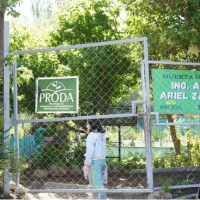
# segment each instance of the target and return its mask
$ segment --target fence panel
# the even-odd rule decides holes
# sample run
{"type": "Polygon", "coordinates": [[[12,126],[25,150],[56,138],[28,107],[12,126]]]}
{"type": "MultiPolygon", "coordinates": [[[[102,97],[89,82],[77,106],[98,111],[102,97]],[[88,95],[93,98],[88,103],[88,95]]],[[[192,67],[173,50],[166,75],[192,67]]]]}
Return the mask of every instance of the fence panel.
{"type": "MultiPolygon", "coordinates": [[[[87,137],[86,130],[87,119],[83,117],[89,116],[88,118],[100,117],[105,128],[110,130],[114,127],[119,127],[118,131],[109,132],[109,137],[107,137],[107,147],[112,139],[118,134],[119,145],[121,145],[121,127],[133,127],[137,125],[137,114],[132,113],[132,100],[143,100],[141,74],[141,62],[140,55],[135,55],[134,48],[143,48],[143,44],[126,42],[122,42],[110,45],[98,46],[91,45],[91,48],[71,48],[64,50],[44,52],[40,51],[35,53],[25,52],[17,56],[17,90],[18,106],[17,119],[19,136],[24,138],[28,135],[33,134],[31,141],[22,140],[24,145],[28,167],[23,173],[24,175],[19,182],[30,190],[45,191],[49,189],[67,191],[66,189],[72,189],[77,192],[77,188],[82,189],[89,189],[88,180],[84,179],[82,168],[84,164],[84,156],[86,148],[85,142],[87,137]],[[63,85],[58,77],[70,77],[68,76],[78,77],[79,83],[79,109],[77,113],[62,113],[58,112],[46,113],[35,113],[36,102],[44,98],[48,104],[52,109],[58,107],[57,98],[63,98],[63,102],[75,100],[69,94],[64,98],[61,90],[66,90],[67,85],[63,85]],[[48,95],[35,98],[37,78],[49,78],[53,76],[56,80],[43,88],[39,88],[39,94],[43,91],[53,91],[48,95]],[[35,142],[35,147],[29,145],[35,142]]],[[[108,173],[109,181],[106,187],[108,192],[126,189],[126,192],[136,193],[147,192],[148,184],[146,169],[146,155],[140,158],[135,158],[134,154],[130,154],[119,159],[119,156],[107,156],[108,173]]],[[[146,148],[146,154],[147,156],[149,152],[146,148]]],[[[142,106],[137,108],[142,111],[142,106]]],[[[62,103],[58,105],[62,108],[62,103]]],[[[141,137],[144,139],[145,134],[141,137]]]]}
{"type": "Polygon", "coordinates": [[[198,84],[200,64],[198,63],[181,63],[158,61],[149,61],[150,65],[150,83],[153,87],[151,92],[153,101],[152,102],[152,112],[158,112],[160,117],[156,120],[152,118],[152,145],[156,142],[160,142],[164,145],[171,143],[171,149],[164,155],[153,155],[154,179],[154,187],[159,187],[163,184],[168,183],[169,186],[175,186],[180,189],[182,186],[189,187],[196,186],[199,182],[200,172],[199,165],[200,157],[198,153],[200,142],[198,132],[200,124],[199,121],[199,99],[196,97],[198,92],[198,84]]]}

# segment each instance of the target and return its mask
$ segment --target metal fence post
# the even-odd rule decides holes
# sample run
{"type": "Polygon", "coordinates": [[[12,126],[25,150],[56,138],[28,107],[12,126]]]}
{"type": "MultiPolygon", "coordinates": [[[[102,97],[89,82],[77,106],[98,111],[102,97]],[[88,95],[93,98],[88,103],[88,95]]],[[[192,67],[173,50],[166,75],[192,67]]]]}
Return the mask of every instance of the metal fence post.
{"type": "MultiPolygon", "coordinates": [[[[9,131],[7,131],[9,129],[11,124],[10,117],[10,91],[9,86],[10,88],[10,83],[9,78],[10,80],[10,71],[9,66],[4,66],[3,91],[3,97],[4,105],[3,103],[4,123],[4,133],[6,130],[7,132],[5,133],[4,138],[4,143],[7,144],[9,143],[9,131]]],[[[9,22],[4,22],[4,57],[5,59],[8,55],[9,47],[9,22]]],[[[10,189],[8,173],[8,166],[6,166],[4,170],[4,192],[5,194],[9,194],[10,193],[10,189]]],[[[5,151],[6,153],[7,149],[5,149],[5,151]]]]}
{"type": "MultiPolygon", "coordinates": [[[[19,143],[18,126],[18,121],[17,123],[18,117],[18,108],[17,91],[17,64],[16,57],[15,57],[13,73],[13,80],[14,96],[14,118],[13,122],[15,135],[15,151],[16,157],[15,155],[16,161],[16,168],[18,171],[19,167],[19,143]]],[[[20,189],[19,188],[19,173],[17,170],[16,175],[16,190],[20,189]]]]}
{"type": "Polygon", "coordinates": [[[150,94],[149,75],[149,71],[148,58],[148,54],[147,37],[144,41],[144,55],[145,71],[144,76],[145,74],[145,80],[146,98],[146,116],[144,116],[145,137],[146,145],[147,166],[147,179],[148,187],[149,189],[153,189],[153,171],[152,160],[151,135],[151,109],[150,98],[150,94]]]}

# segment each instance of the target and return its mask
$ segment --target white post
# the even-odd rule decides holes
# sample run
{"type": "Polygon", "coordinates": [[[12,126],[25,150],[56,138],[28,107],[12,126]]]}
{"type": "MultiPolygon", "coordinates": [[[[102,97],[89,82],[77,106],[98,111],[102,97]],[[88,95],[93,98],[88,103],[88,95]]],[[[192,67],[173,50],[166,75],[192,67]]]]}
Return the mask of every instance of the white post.
{"type": "Polygon", "coordinates": [[[16,186],[15,190],[18,191],[19,189],[19,179],[20,173],[18,172],[19,164],[19,142],[18,125],[18,108],[17,91],[17,62],[16,55],[14,60],[13,75],[13,85],[14,101],[13,103],[14,107],[14,112],[13,121],[15,136],[15,145],[16,161],[16,166],[17,170],[16,175],[16,182],[15,186],[16,186]]]}
{"type": "Polygon", "coordinates": [[[148,54],[147,37],[146,40],[144,42],[144,57],[145,71],[144,76],[145,74],[145,81],[146,97],[146,114],[144,117],[144,123],[145,139],[147,163],[147,177],[148,189],[153,189],[153,173],[152,158],[152,154],[151,135],[151,112],[150,95],[149,76],[149,71],[148,58],[148,54]]]}
{"type": "MultiPolygon", "coordinates": [[[[9,66],[5,66],[4,64],[4,74],[3,85],[3,89],[4,113],[4,131],[5,131],[9,129],[11,124],[10,115],[10,87],[9,89],[10,83],[9,84],[10,74],[10,70],[9,66]]],[[[9,22],[4,22],[4,57],[5,59],[8,55],[9,51],[9,22]]],[[[8,167],[5,167],[4,172],[4,192],[5,194],[9,194],[10,193],[10,189],[8,173],[8,167]]],[[[9,141],[9,134],[10,136],[9,130],[5,135],[4,143],[8,143],[9,141]]]]}

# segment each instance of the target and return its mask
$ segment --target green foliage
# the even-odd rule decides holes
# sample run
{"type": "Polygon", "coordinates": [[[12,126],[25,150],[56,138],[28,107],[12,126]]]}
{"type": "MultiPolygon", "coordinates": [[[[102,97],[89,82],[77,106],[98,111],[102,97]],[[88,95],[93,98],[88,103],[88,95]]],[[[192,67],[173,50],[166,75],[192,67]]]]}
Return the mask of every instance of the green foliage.
{"type": "MultiPolygon", "coordinates": [[[[0,176],[1,180],[5,179],[2,177],[4,175],[3,171],[5,167],[8,167],[8,171],[13,174],[23,172],[27,167],[25,163],[26,159],[26,157],[20,157],[18,160],[17,152],[16,154],[15,150],[10,148],[10,136],[6,133],[12,129],[12,127],[9,128],[9,129],[3,132],[0,132],[0,176]],[[4,142],[7,141],[6,143],[4,142]]],[[[0,117],[0,125],[3,125],[3,117],[0,117]]],[[[4,184],[1,182],[0,180],[0,184],[4,184]]]]}
{"type": "Polygon", "coordinates": [[[0,127],[1,129],[4,125],[4,117],[2,116],[0,116],[0,127]]]}
{"type": "MultiPolygon", "coordinates": [[[[39,19],[39,18],[47,16],[47,18],[50,18],[52,16],[53,12],[53,6],[55,6],[55,0],[51,1],[53,0],[31,0],[32,5],[31,10],[32,8],[32,13],[35,19],[39,19]]],[[[56,4],[57,2],[58,1],[60,0],[56,0],[56,4]]]]}
{"type": "Polygon", "coordinates": [[[7,10],[8,15],[15,16],[13,17],[18,17],[19,15],[19,13],[14,10],[16,9],[14,9],[17,5],[18,4],[19,4],[23,1],[21,0],[0,0],[0,12],[4,12],[3,13],[7,10]]]}
{"type": "MultiPolygon", "coordinates": [[[[55,46],[79,44],[98,41],[114,40],[121,37],[126,38],[142,37],[147,36],[148,38],[150,58],[157,60],[160,59],[183,60],[198,60],[195,56],[186,52],[191,44],[199,47],[199,20],[198,15],[200,10],[198,2],[194,0],[178,1],[174,2],[161,0],[161,1],[156,0],[150,1],[144,0],[140,1],[132,0],[127,1],[121,0],[122,6],[118,6],[118,2],[110,0],[99,1],[95,0],[90,1],[86,0],[76,1],[72,2],[67,0],[57,9],[59,10],[54,14],[56,19],[50,26],[48,20],[40,18],[35,23],[33,27],[21,27],[17,26],[11,34],[11,51],[16,50],[40,48],[55,46]]],[[[105,48],[78,49],[58,53],[54,52],[37,54],[21,55],[18,58],[18,65],[22,73],[19,73],[20,86],[18,91],[19,97],[19,105],[23,105],[20,111],[34,112],[34,95],[35,84],[34,79],[39,76],[67,76],[80,75],[80,107],[84,106],[101,104],[124,105],[130,104],[130,100],[142,96],[139,94],[141,81],[139,78],[140,61],[143,54],[143,46],[139,44],[127,46],[127,49],[119,45],[105,48]],[[99,90],[104,94],[101,98],[97,99],[99,90]],[[88,92],[84,88],[94,88],[88,92]],[[88,80],[86,85],[84,80],[88,80]],[[137,75],[138,80],[134,79],[137,75]],[[135,94],[133,90],[137,91],[135,94]]],[[[38,0],[36,3],[40,7],[38,0]]]]}
{"type": "Polygon", "coordinates": [[[199,46],[200,37],[199,32],[199,17],[198,17],[200,10],[199,2],[195,0],[184,0],[186,1],[179,0],[175,1],[155,0],[151,1],[145,0],[140,1],[132,0],[126,1],[122,0],[121,2],[126,4],[126,8],[128,16],[126,21],[127,25],[127,31],[131,37],[139,36],[138,37],[144,36],[148,36],[150,58],[156,59],[185,60],[195,60],[199,59],[195,56],[187,53],[188,48],[192,44],[195,46],[199,46]]]}
{"type": "MultiPolygon", "coordinates": [[[[121,139],[124,140],[144,140],[144,137],[143,130],[140,130],[138,126],[133,126],[135,127],[129,126],[122,126],[121,129],[121,139]]],[[[107,125],[107,137],[108,137],[110,142],[114,141],[118,141],[118,135],[119,137],[118,131],[119,131],[117,126],[110,126],[108,127],[107,125]]]]}
{"type": "Polygon", "coordinates": [[[32,161],[32,168],[35,169],[48,169],[51,165],[60,166],[62,163],[61,158],[61,154],[60,150],[56,148],[51,144],[47,144],[40,152],[41,152],[41,154],[34,156],[34,157],[32,161]]]}
{"type": "Polygon", "coordinates": [[[171,178],[166,179],[168,180],[163,181],[163,183],[161,187],[162,190],[167,193],[171,190],[170,189],[169,187],[171,186],[173,179],[171,178]]]}
{"type": "Polygon", "coordinates": [[[159,155],[156,155],[153,159],[153,163],[152,163],[154,168],[165,168],[165,164],[166,160],[165,162],[165,157],[159,157],[159,155]]]}
{"type": "Polygon", "coordinates": [[[187,175],[187,178],[180,183],[180,185],[187,185],[195,183],[194,182],[195,177],[191,174],[187,175]]]}
{"type": "MultiPolygon", "coordinates": [[[[59,9],[56,15],[56,22],[49,26],[43,27],[44,20],[32,27],[22,27],[18,26],[12,33],[11,40],[11,51],[29,49],[78,44],[89,42],[112,40],[122,37],[127,38],[141,37],[148,36],[149,52],[150,58],[154,59],[198,61],[196,56],[187,52],[190,45],[199,46],[200,37],[199,32],[200,21],[199,15],[200,9],[199,2],[194,0],[179,0],[175,1],[155,0],[151,1],[145,0],[138,1],[134,0],[124,1],[120,1],[124,6],[127,15],[123,16],[126,26],[124,30],[124,22],[118,20],[122,15],[122,11],[112,0],[95,1],[82,0],[73,2],[67,0],[59,9]]],[[[18,74],[19,78],[19,91],[18,89],[20,110],[23,112],[33,113],[35,105],[34,99],[35,95],[35,78],[39,76],[67,76],[80,75],[80,107],[91,105],[102,105],[106,104],[113,105],[126,105],[130,104],[130,100],[136,98],[133,90],[136,90],[137,98],[140,97],[138,84],[142,83],[134,77],[139,77],[140,60],[143,55],[143,46],[139,44],[124,47],[120,46],[104,47],[100,48],[71,50],[64,52],[56,52],[21,55],[17,58],[19,70],[18,74]],[[97,99],[99,90],[104,94],[101,98],[97,99]],[[85,88],[93,88],[86,92],[85,88]]],[[[166,157],[166,164],[158,156],[154,160],[154,167],[167,167],[193,165],[199,164],[199,155],[198,157],[199,144],[197,141],[193,145],[188,138],[187,149],[182,148],[182,153],[175,159],[173,150],[166,157]]],[[[159,133],[154,129],[153,136],[153,140],[159,139],[159,133]]],[[[52,128],[46,132],[46,136],[53,135],[52,128]]],[[[127,138],[131,135],[131,131],[125,130],[127,138]]],[[[178,133],[180,138],[180,127],[176,127],[178,133]]],[[[49,19],[44,22],[48,23],[49,19]]]]}
{"type": "MultiPolygon", "coordinates": [[[[9,136],[6,135],[6,134],[12,127],[11,128],[7,130],[4,132],[0,132],[0,170],[3,170],[6,165],[7,160],[13,158],[13,152],[9,147],[9,136]],[[4,142],[7,141],[6,143],[4,142]]],[[[4,124],[4,117],[2,116],[0,116],[0,129],[2,129],[4,124]]]]}
{"type": "Polygon", "coordinates": [[[50,123],[45,125],[48,127],[43,131],[42,132],[41,134],[45,137],[55,137],[57,135],[58,131],[57,127],[55,123],[50,123]]]}
{"type": "Polygon", "coordinates": [[[13,152],[9,147],[9,136],[5,136],[6,134],[11,128],[9,129],[8,130],[4,132],[0,132],[0,170],[3,170],[6,165],[8,159],[12,159],[14,156],[13,157],[13,152]],[[6,142],[5,144],[5,140],[8,140],[7,144],[6,142]]]}
{"type": "Polygon", "coordinates": [[[22,171],[26,170],[27,166],[26,161],[26,156],[20,157],[19,159],[17,158],[16,160],[16,155],[14,152],[12,155],[11,161],[10,159],[7,163],[7,166],[10,166],[9,171],[9,172],[13,174],[18,173],[20,173],[20,176],[21,178],[24,177],[23,173],[20,172],[24,172],[22,171]],[[19,164],[16,164],[17,163],[19,164]]]}
{"type": "MultiPolygon", "coordinates": [[[[200,146],[200,142],[196,141],[197,142],[193,142],[191,147],[187,148],[186,146],[182,146],[180,155],[176,156],[173,148],[171,148],[169,152],[165,155],[164,156],[159,154],[153,157],[153,162],[152,160],[153,168],[164,168],[181,167],[194,166],[198,166],[200,161],[199,150],[200,146]]],[[[137,152],[135,153],[129,153],[127,157],[122,157],[121,163],[116,159],[113,160],[111,159],[108,160],[108,165],[112,167],[116,165],[118,165],[124,170],[129,171],[132,169],[142,169],[146,168],[146,157],[142,154],[141,154],[137,152]]],[[[109,152],[109,156],[110,155],[112,155],[112,152],[109,152]]],[[[108,150],[109,151],[109,147],[108,150]]]]}
{"type": "Polygon", "coordinates": [[[162,141],[166,140],[167,136],[166,138],[167,134],[165,132],[160,130],[160,126],[152,126],[151,131],[152,129],[151,135],[152,141],[162,141]]]}
{"type": "Polygon", "coordinates": [[[86,146],[85,142],[83,142],[79,141],[79,142],[71,146],[70,145],[70,149],[67,153],[66,161],[66,165],[69,166],[73,164],[74,164],[81,168],[83,166],[85,158],[84,153],[85,155],[86,150],[86,146]]]}
{"type": "Polygon", "coordinates": [[[119,164],[119,163],[118,159],[108,158],[106,160],[107,167],[108,166],[112,168],[117,165],[119,164]]]}
{"type": "Polygon", "coordinates": [[[192,135],[190,131],[190,129],[186,129],[186,135],[187,149],[185,150],[190,158],[190,162],[192,165],[193,166],[198,166],[200,161],[200,156],[198,152],[200,148],[200,141],[196,140],[193,140],[191,136],[192,135]]]}
{"type": "Polygon", "coordinates": [[[167,155],[163,157],[159,157],[159,155],[155,156],[153,159],[153,167],[156,168],[162,168],[177,167],[196,166],[198,166],[200,161],[199,148],[200,150],[200,142],[198,141],[194,141],[192,145],[188,148],[183,146],[181,148],[181,154],[176,156],[173,148],[172,147],[168,154],[167,155]]]}
{"type": "Polygon", "coordinates": [[[33,155],[32,161],[32,168],[35,169],[47,169],[52,165],[59,166],[64,163],[65,165],[67,153],[69,150],[69,146],[68,141],[66,138],[59,146],[54,144],[47,144],[43,146],[38,150],[39,152],[39,154],[37,155],[33,155]]]}
{"type": "Polygon", "coordinates": [[[127,172],[132,170],[135,169],[145,169],[146,167],[146,157],[144,155],[137,152],[135,153],[129,153],[128,157],[126,158],[122,158],[122,159],[119,163],[118,159],[108,159],[110,158],[106,159],[106,161],[107,165],[112,168],[116,166],[118,166],[123,170],[127,172]]]}
{"type": "Polygon", "coordinates": [[[134,153],[129,153],[128,158],[123,159],[119,164],[122,168],[123,170],[128,171],[132,170],[133,169],[145,169],[146,167],[146,157],[142,154],[140,154],[136,152],[137,153],[132,154],[134,153]]]}
{"type": "MultiPolygon", "coordinates": [[[[35,83],[34,79],[39,76],[41,77],[52,76],[56,77],[63,76],[75,76],[79,75],[80,108],[90,105],[117,105],[121,98],[130,94],[132,87],[138,83],[137,79],[132,78],[137,74],[138,76],[140,69],[140,61],[135,59],[131,56],[132,46],[125,45],[112,46],[84,49],[76,49],[65,51],[32,54],[20,55],[17,60],[18,66],[21,70],[18,74],[20,82],[18,93],[19,97],[19,111],[29,113],[34,112],[35,103],[33,100],[35,96],[35,83]],[[94,88],[91,90],[86,90],[86,88],[94,88]],[[99,96],[100,90],[103,95],[99,96]],[[135,66],[139,66],[137,70],[135,66]]],[[[64,6],[60,7],[59,11],[56,15],[56,27],[53,32],[49,27],[46,28],[34,26],[33,28],[26,27],[21,30],[14,30],[11,41],[11,51],[25,49],[43,48],[46,46],[55,46],[75,44],[80,44],[88,42],[112,40],[118,37],[120,33],[118,26],[118,18],[120,14],[119,9],[111,0],[98,1],[94,0],[90,1],[82,0],[71,3],[71,1],[66,1],[64,6]]],[[[88,114],[90,112],[96,112],[92,109],[84,111],[88,114]]],[[[106,112],[106,110],[99,110],[99,112],[106,112]]]]}
{"type": "Polygon", "coordinates": [[[69,142],[67,138],[66,139],[61,142],[63,143],[55,144],[57,143],[52,144],[48,144],[44,145],[40,150],[39,148],[39,154],[37,155],[33,155],[33,157],[31,160],[33,169],[48,169],[51,165],[60,166],[63,164],[69,167],[70,166],[74,164],[78,166],[78,167],[82,167],[84,162],[84,155],[86,151],[86,147],[85,143],[79,142],[70,146],[69,142]]]}
{"type": "MultiPolygon", "coordinates": [[[[19,67],[18,70],[20,73],[19,72],[20,76],[20,80],[19,78],[18,83],[20,85],[24,84],[29,85],[30,80],[34,78],[33,75],[32,70],[26,69],[28,68],[21,66],[23,67],[19,67]]],[[[21,100],[20,98],[19,100],[21,100]]]]}
{"type": "Polygon", "coordinates": [[[53,46],[59,46],[65,44],[82,44],[87,42],[96,41],[106,41],[114,39],[118,34],[119,31],[116,30],[118,26],[116,19],[119,15],[118,8],[114,7],[114,2],[111,0],[102,0],[104,1],[95,0],[87,1],[89,0],[74,1],[72,5],[71,0],[66,0],[64,6],[60,7],[58,12],[57,19],[58,28],[52,33],[52,37],[51,41],[53,46]],[[111,7],[111,3],[113,6],[111,7]]]}

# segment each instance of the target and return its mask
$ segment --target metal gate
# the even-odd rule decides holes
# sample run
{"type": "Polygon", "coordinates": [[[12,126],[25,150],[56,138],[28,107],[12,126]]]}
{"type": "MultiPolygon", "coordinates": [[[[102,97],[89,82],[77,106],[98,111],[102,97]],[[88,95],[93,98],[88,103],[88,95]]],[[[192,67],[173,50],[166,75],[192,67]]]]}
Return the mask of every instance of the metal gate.
{"type": "Polygon", "coordinates": [[[96,192],[101,191],[108,193],[148,193],[153,191],[153,177],[151,143],[151,139],[150,135],[151,131],[150,122],[151,117],[150,106],[149,79],[147,38],[132,39],[70,46],[14,52],[15,58],[15,62],[13,72],[14,93],[13,97],[14,107],[14,120],[13,118],[14,130],[15,147],[18,157],[18,168],[20,169],[20,159],[26,163],[26,167],[21,173],[17,173],[16,182],[16,187],[19,192],[25,192],[20,189],[20,184],[26,187],[27,192],[31,192],[82,193],[92,192],[95,190],[89,188],[88,181],[84,179],[82,169],[84,160],[85,146],[85,126],[88,119],[100,119],[107,130],[108,145],[107,150],[108,180],[108,185],[103,189],[99,190],[95,189],[96,192]],[[37,78],[42,77],[67,77],[70,76],[79,76],[79,113],[55,113],[47,114],[35,113],[35,83],[37,78]],[[138,117],[143,119],[144,127],[145,155],[138,155],[133,152],[119,159],[115,154],[109,154],[112,145],[118,139],[121,146],[120,134],[133,134],[133,128],[138,117]],[[143,55],[137,55],[133,50],[137,48],[143,48],[143,55]],[[139,163],[140,169],[135,168],[139,163]]]}
{"type": "MultiPolygon", "coordinates": [[[[198,97],[193,96],[191,92],[187,93],[188,89],[193,89],[193,93],[198,93],[198,89],[194,87],[194,83],[198,83],[199,76],[196,72],[200,71],[199,70],[200,63],[186,62],[159,61],[151,60],[148,61],[149,67],[149,71],[161,69],[167,72],[164,76],[166,82],[159,83],[159,89],[166,92],[171,88],[170,92],[177,92],[179,96],[173,98],[186,101],[186,104],[182,103],[173,102],[172,98],[165,98],[167,103],[164,105],[169,107],[169,109],[180,109],[176,112],[184,114],[176,114],[169,110],[165,112],[170,114],[166,119],[166,114],[155,112],[155,103],[152,104],[151,111],[153,118],[151,122],[152,129],[151,139],[152,137],[152,146],[155,147],[156,145],[153,139],[157,130],[164,135],[160,137],[160,143],[162,143],[163,147],[168,147],[168,151],[164,154],[162,159],[158,158],[154,154],[151,159],[154,165],[156,161],[158,166],[153,166],[155,169],[153,170],[154,178],[154,189],[160,189],[164,181],[169,183],[169,188],[174,189],[194,188],[196,194],[195,187],[199,187],[199,181],[200,173],[199,162],[200,158],[198,153],[199,151],[199,124],[200,126],[199,116],[198,97]],[[182,84],[187,85],[186,90],[176,85],[182,84]],[[176,135],[171,136],[172,129],[176,130],[176,135]],[[176,76],[172,77],[171,72],[175,72],[176,76]],[[169,79],[173,80],[168,87],[169,79]],[[191,71],[195,72],[194,75],[190,76],[191,71]],[[169,142],[167,140],[171,140],[171,145],[169,146],[169,142]],[[187,111],[186,114],[182,111],[183,109],[187,111]],[[179,76],[177,76],[177,70],[179,70],[179,76]],[[171,105],[169,100],[172,100],[171,105]],[[179,148],[175,149],[177,145],[179,148]],[[156,169],[157,168],[163,168],[161,169],[156,169]]],[[[150,84],[155,85],[158,83],[150,72],[150,84]]],[[[150,93],[152,94],[152,98],[160,91],[154,89],[150,93]]],[[[163,106],[162,108],[167,108],[163,106]]]]}

